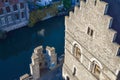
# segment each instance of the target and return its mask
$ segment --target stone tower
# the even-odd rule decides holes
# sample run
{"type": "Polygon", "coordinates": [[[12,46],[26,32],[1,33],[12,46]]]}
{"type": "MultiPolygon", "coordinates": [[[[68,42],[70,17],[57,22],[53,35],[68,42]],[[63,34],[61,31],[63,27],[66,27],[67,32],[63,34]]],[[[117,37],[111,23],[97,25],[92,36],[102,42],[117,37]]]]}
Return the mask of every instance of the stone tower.
{"type": "MultiPolygon", "coordinates": [[[[31,58],[32,62],[30,65],[31,76],[30,77],[32,77],[33,80],[37,80],[40,79],[41,76],[44,75],[45,72],[49,72],[46,70],[50,69],[54,69],[57,65],[57,54],[55,53],[55,49],[56,48],[47,46],[46,49],[46,53],[43,53],[43,47],[41,46],[39,46],[35,48],[34,51],[34,52],[31,58]]],[[[22,79],[20,80],[25,80],[23,78],[25,77],[26,78],[27,74],[25,74],[22,78],[21,76],[22,79]]],[[[28,80],[29,78],[29,77],[27,78],[28,80]]]]}
{"type": "Polygon", "coordinates": [[[110,16],[106,15],[108,4],[104,2],[101,0],[81,0],[80,3],[80,7],[75,6],[74,12],[70,12],[69,14],[69,18],[67,15],[65,18],[65,57],[63,67],[63,73],[62,73],[65,80],[120,80],[119,75],[120,77],[120,44],[119,46],[116,42],[115,44],[116,33],[111,27],[113,19],[110,16]]]}

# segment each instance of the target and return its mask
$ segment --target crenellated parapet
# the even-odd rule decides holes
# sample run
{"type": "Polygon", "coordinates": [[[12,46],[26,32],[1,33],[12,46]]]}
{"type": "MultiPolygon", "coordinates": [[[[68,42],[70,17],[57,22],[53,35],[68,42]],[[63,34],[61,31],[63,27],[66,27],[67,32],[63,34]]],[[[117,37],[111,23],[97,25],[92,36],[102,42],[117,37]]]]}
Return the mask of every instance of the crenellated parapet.
{"type": "Polygon", "coordinates": [[[20,80],[36,80],[40,79],[41,76],[45,74],[44,73],[48,72],[49,70],[54,69],[57,65],[57,54],[55,53],[55,49],[56,48],[47,46],[46,48],[46,52],[44,54],[43,50],[44,50],[42,46],[39,46],[35,48],[33,53],[31,57],[32,63],[30,65],[30,71],[31,75],[26,74],[20,77],[20,80]]]}

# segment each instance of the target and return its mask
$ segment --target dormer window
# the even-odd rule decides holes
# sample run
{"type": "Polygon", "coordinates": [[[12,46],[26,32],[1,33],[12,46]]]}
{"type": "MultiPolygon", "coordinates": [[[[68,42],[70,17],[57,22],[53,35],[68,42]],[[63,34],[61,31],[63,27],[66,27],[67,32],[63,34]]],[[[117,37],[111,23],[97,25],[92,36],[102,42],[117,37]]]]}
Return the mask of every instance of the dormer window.
{"type": "Polygon", "coordinates": [[[88,26],[87,34],[91,36],[93,36],[94,31],[89,27],[88,26]]]}
{"type": "Polygon", "coordinates": [[[120,56],[120,49],[119,47],[117,54],[117,56],[120,56]]]}

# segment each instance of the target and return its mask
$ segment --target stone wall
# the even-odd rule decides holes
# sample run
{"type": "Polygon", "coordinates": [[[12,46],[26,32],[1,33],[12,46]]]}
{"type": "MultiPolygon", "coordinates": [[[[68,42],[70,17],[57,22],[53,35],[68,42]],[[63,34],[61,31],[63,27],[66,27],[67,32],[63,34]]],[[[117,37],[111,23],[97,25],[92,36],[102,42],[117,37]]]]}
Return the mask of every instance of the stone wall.
{"type": "Polygon", "coordinates": [[[39,46],[35,48],[31,58],[32,62],[30,65],[30,75],[27,74],[26,76],[26,74],[20,77],[20,80],[39,80],[41,77],[42,76],[46,73],[49,72],[49,69],[54,69],[57,65],[57,54],[55,53],[55,49],[56,48],[47,46],[46,48],[46,52],[44,54],[43,49],[43,47],[41,46],[39,46]]]}
{"type": "Polygon", "coordinates": [[[117,57],[117,53],[120,46],[114,42],[115,35],[116,33],[115,31],[111,29],[112,19],[113,18],[107,15],[106,16],[107,7],[108,9],[108,4],[102,1],[96,0],[85,0],[87,1],[81,0],[80,5],[80,7],[75,6],[74,12],[70,12],[69,16],[65,17],[65,27],[66,25],[65,32],[65,57],[63,69],[63,77],[67,78],[66,77],[66,75],[70,77],[71,79],[72,80],[97,80],[98,78],[101,80],[116,80],[117,73],[120,69],[120,59],[118,55],[117,57]],[[90,71],[92,61],[96,61],[99,65],[101,69],[100,76],[96,78],[96,76],[90,71]],[[73,50],[74,44],[78,44],[81,52],[81,56],[79,57],[80,61],[77,60],[73,54],[73,50]],[[74,67],[76,67],[76,75],[72,76],[71,76],[73,72],[72,72],[74,67]],[[90,34],[88,33],[92,30],[92,33],[90,34]],[[78,79],[74,79],[75,76],[78,79]],[[90,31],[88,31],[88,27],[89,29],[90,31]],[[68,68],[65,67],[67,66],[68,68]],[[71,72],[66,72],[69,71],[71,72]]]}

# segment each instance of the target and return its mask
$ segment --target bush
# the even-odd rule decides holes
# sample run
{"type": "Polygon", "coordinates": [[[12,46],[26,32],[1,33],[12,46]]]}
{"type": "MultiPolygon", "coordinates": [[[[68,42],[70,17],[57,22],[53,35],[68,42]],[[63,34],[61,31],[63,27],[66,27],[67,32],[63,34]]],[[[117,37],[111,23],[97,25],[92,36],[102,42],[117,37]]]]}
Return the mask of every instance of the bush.
{"type": "Polygon", "coordinates": [[[71,5],[71,0],[63,0],[63,4],[66,9],[70,9],[71,5]]]}

